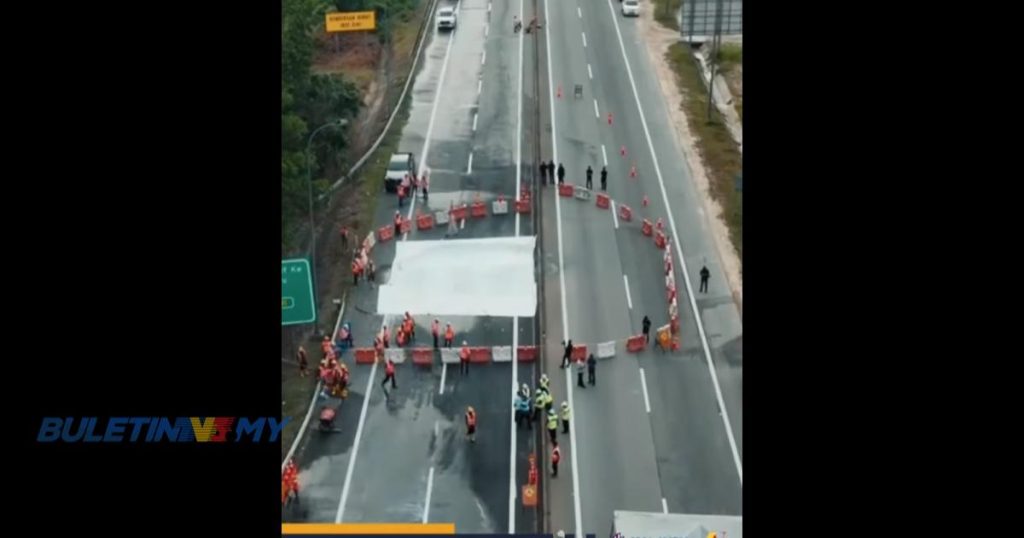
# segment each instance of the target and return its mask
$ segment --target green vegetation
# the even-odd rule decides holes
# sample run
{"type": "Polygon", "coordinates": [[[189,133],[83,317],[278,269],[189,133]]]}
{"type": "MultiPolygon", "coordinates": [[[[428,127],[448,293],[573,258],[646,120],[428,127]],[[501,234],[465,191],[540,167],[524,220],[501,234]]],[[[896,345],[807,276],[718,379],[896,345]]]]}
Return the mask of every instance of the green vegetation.
{"type": "Polygon", "coordinates": [[[699,151],[708,173],[711,195],[722,207],[724,220],[730,232],[730,238],[738,253],[742,258],[742,196],[736,189],[736,181],[742,171],[742,157],[722,118],[717,110],[713,108],[710,122],[708,118],[708,94],[700,73],[700,69],[688,46],[682,43],[672,44],[666,55],[676,74],[678,83],[683,95],[682,108],[686,114],[690,128],[694,134],[699,151]]]}
{"type": "Polygon", "coordinates": [[[722,43],[718,55],[719,66],[722,72],[729,72],[734,66],[742,64],[742,46],[735,43],[722,43]]]}
{"type": "Polygon", "coordinates": [[[679,25],[676,17],[679,12],[680,8],[683,4],[683,0],[653,0],[654,12],[654,19],[664,26],[679,31],[679,25]]]}

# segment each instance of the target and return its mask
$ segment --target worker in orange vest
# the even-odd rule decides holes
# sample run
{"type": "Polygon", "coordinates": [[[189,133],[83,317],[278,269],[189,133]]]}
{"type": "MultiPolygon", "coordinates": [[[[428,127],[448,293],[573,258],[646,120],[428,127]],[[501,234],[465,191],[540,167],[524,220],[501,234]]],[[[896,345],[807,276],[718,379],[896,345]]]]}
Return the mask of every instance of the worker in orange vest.
{"type": "Polygon", "coordinates": [[[401,231],[400,232],[401,222],[401,216],[399,211],[396,211],[394,219],[394,232],[396,237],[400,235],[401,231]]]}
{"type": "Polygon", "coordinates": [[[439,326],[439,320],[434,319],[431,326],[431,330],[433,338],[434,349],[438,349],[438,345],[439,331],[440,331],[439,326]]]}
{"type": "Polygon", "coordinates": [[[383,344],[383,340],[379,334],[374,338],[375,360],[376,361],[380,360],[383,355],[383,351],[384,347],[383,344]]]}
{"type": "Polygon", "coordinates": [[[404,346],[406,342],[406,334],[404,326],[399,328],[396,334],[396,342],[398,347],[400,348],[404,346]]]}
{"type": "Polygon", "coordinates": [[[408,325],[406,331],[408,334],[410,341],[414,340],[415,336],[415,324],[414,320],[407,310],[405,314],[405,321],[408,325]]]}
{"type": "Polygon", "coordinates": [[[468,375],[470,352],[466,341],[462,341],[462,347],[459,353],[460,359],[460,373],[463,375],[468,375]]]}
{"type": "Polygon", "coordinates": [[[465,418],[467,429],[467,437],[471,442],[475,443],[476,417],[476,412],[472,406],[468,406],[466,413],[465,418]]]}
{"type": "Polygon", "coordinates": [[[394,362],[390,359],[386,360],[385,375],[381,385],[385,392],[386,396],[388,395],[386,384],[390,379],[391,383],[392,389],[397,389],[395,378],[395,367],[394,362]]]}
{"type": "Polygon", "coordinates": [[[381,334],[383,345],[385,349],[389,348],[389,344],[390,334],[387,326],[383,325],[381,334]]]}
{"type": "Polygon", "coordinates": [[[445,348],[451,348],[454,337],[454,331],[450,323],[446,323],[445,340],[445,348]]]}
{"type": "Polygon", "coordinates": [[[552,446],[553,446],[551,455],[552,471],[552,477],[557,477],[558,471],[558,464],[560,460],[560,450],[557,441],[553,441],[552,446]]]}
{"type": "Polygon", "coordinates": [[[361,266],[358,260],[353,260],[352,263],[353,284],[353,286],[358,286],[358,281],[361,271],[361,266]]]}

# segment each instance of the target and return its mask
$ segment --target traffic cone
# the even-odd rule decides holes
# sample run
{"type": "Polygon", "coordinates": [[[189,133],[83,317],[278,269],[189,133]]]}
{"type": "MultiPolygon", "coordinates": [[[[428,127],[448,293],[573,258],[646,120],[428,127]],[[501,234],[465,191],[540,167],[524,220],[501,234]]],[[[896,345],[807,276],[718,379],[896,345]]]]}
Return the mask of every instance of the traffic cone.
{"type": "Polygon", "coordinates": [[[649,204],[649,200],[647,195],[646,194],[643,196],[642,203],[642,207],[646,208],[649,204]]]}
{"type": "Polygon", "coordinates": [[[620,149],[620,155],[623,157],[625,157],[627,153],[626,147],[623,144],[620,149]]]}
{"type": "Polygon", "coordinates": [[[561,99],[562,97],[562,88],[560,84],[559,84],[557,88],[557,98],[561,99]]]}
{"type": "Polygon", "coordinates": [[[632,178],[636,178],[637,176],[636,167],[634,162],[631,167],[630,173],[630,177],[632,178]]]}
{"type": "Polygon", "coordinates": [[[612,125],[613,121],[613,117],[612,113],[608,113],[608,124],[611,125],[612,125]]]}

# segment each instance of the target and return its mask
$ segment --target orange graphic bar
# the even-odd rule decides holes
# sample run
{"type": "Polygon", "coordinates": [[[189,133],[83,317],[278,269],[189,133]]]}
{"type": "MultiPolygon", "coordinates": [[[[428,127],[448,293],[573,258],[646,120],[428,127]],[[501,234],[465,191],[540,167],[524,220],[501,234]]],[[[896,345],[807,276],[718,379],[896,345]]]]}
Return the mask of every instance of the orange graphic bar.
{"type": "Polygon", "coordinates": [[[429,523],[425,524],[403,523],[352,523],[344,524],[296,523],[284,523],[282,527],[282,535],[329,534],[343,535],[348,534],[381,534],[404,535],[455,535],[455,523],[429,523]]]}

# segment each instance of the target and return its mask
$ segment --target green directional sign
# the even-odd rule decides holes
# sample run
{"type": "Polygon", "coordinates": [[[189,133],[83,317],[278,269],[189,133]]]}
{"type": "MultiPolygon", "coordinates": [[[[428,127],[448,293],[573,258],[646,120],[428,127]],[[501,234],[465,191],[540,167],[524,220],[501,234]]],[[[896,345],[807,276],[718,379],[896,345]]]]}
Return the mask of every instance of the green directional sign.
{"type": "Polygon", "coordinates": [[[292,325],[316,322],[316,312],[311,271],[309,261],[305,259],[282,260],[282,325],[292,325]]]}

